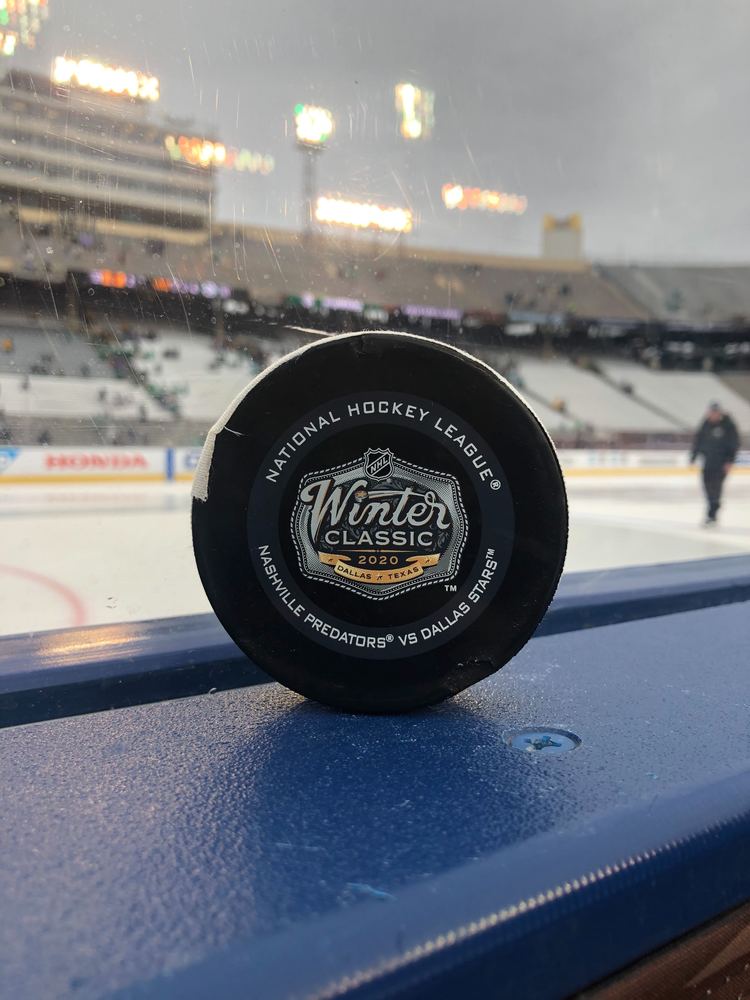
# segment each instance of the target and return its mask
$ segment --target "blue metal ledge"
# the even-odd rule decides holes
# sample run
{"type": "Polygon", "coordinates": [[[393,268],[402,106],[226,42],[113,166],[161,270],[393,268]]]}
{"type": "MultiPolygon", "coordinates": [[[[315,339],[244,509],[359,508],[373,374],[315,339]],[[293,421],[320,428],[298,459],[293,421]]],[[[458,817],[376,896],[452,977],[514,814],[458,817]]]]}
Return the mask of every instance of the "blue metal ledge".
{"type": "MultiPolygon", "coordinates": [[[[237,648],[211,613],[134,623],[61,630],[0,638],[0,727],[188,696],[268,682],[269,677],[237,648]]],[[[537,637],[750,600],[750,555],[565,575],[550,609],[536,632],[537,637]]]]}
{"type": "Polygon", "coordinates": [[[503,670],[439,707],[399,716],[355,716],[329,711],[272,683],[0,730],[3,863],[0,867],[0,995],[12,998],[203,1000],[208,997],[274,1000],[353,996],[361,998],[563,1000],[750,899],[750,744],[748,740],[749,603],[735,604],[534,638],[503,670]],[[564,729],[580,740],[569,750],[516,749],[519,731],[564,729]]]}

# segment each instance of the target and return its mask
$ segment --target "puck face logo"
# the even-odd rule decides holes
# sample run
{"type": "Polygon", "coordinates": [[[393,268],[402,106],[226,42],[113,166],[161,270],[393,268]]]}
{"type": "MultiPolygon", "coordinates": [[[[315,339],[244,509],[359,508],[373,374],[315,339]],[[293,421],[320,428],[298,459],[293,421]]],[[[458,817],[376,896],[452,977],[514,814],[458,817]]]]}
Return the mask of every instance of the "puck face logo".
{"type": "Polygon", "coordinates": [[[452,475],[433,471],[400,459],[389,449],[367,449],[364,455],[349,464],[308,474],[302,480],[292,518],[292,531],[302,574],[309,579],[319,579],[374,600],[387,600],[412,589],[454,579],[459,568],[467,532],[467,520],[458,480],[452,475]]]}
{"type": "Polygon", "coordinates": [[[504,579],[515,539],[513,500],[509,482],[497,457],[475,427],[440,403],[408,393],[383,390],[332,397],[290,423],[259,463],[247,505],[247,545],[257,579],[274,609],[304,637],[327,649],[361,659],[394,660],[429,652],[458,637],[486,610],[504,579]]]}
{"type": "Polygon", "coordinates": [[[193,484],[192,528],[198,570],[212,604],[225,629],[255,663],[296,692],[348,711],[398,711],[438,702],[497,671],[531,637],[552,596],[563,565],[568,530],[564,485],[548,436],[518,395],[489,367],[454,348],[410,335],[367,332],[335,336],[297,351],[256,379],[224,414],[207,437],[193,484]]]}

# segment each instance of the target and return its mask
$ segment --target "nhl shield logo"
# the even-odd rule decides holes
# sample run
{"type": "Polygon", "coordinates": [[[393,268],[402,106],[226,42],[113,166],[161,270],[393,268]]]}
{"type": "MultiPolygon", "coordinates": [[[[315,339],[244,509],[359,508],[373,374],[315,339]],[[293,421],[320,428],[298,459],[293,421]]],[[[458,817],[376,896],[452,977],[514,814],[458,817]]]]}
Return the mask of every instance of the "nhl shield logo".
{"type": "Polygon", "coordinates": [[[369,479],[376,480],[384,480],[390,478],[393,472],[393,454],[390,450],[374,449],[368,449],[365,456],[364,472],[369,479]]]}

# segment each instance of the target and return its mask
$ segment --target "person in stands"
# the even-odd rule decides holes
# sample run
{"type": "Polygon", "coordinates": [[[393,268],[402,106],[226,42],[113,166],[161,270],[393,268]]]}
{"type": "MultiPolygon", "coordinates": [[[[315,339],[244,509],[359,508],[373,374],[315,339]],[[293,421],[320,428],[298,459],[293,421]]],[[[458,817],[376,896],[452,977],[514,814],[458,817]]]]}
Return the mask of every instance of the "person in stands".
{"type": "Polygon", "coordinates": [[[709,407],[705,417],[696,433],[691,454],[691,465],[699,455],[703,457],[702,478],[707,504],[706,526],[715,524],[721,503],[722,491],[725,479],[735,459],[739,446],[739,437],[737,428],[731,417],[723,411],[718,402],[712,402],[709,407]]]}

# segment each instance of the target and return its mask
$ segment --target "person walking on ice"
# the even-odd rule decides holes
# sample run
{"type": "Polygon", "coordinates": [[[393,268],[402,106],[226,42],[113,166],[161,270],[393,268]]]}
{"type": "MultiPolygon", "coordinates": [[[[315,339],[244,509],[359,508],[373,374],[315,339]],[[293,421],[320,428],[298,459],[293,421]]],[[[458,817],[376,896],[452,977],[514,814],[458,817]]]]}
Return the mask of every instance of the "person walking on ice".
{"type": "Polygon", "coordinates": [[[714,525],[717,520],[717,514],[721,504],[721,496],[725,479],[735,459],[739,446],[739,437],[737,428],[731,417],[723,411],[719,403],[713,402],[709,406],[705,417],[695,435],[691,455],[691,465],[699,455],[703,457],[702,480],[707,503],[706,526],[714,525]]]}

